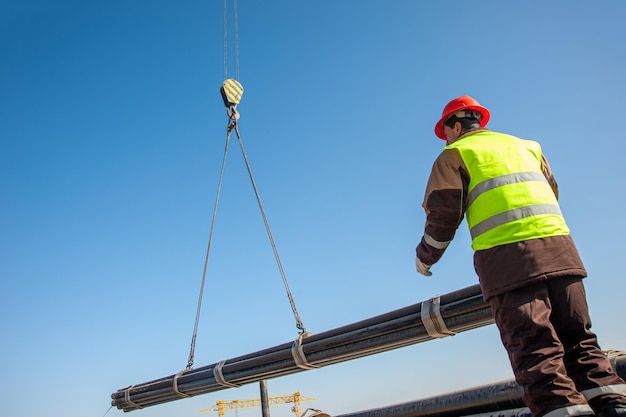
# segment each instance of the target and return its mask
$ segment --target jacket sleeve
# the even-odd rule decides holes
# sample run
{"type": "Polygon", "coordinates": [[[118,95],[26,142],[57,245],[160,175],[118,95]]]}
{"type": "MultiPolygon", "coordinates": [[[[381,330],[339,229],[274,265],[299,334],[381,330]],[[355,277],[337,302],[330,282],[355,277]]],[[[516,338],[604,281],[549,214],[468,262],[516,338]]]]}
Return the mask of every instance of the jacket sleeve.
{"type": "Polygon", "coordinates": [[[541,163],[542,171],[553,191],[558,201],[559,196],[558,185],[554,177],[547,159],[542,153],[541,163]]]}
{"type": "Polygon", "coordinates": [[[423,264],[432,265],[439,260],[452,240],[458,227],[463,219],[466,208],[466,199],[469,180],[469,176],[458,151],[454,149],[448,149],[441,153],[434,163],[427,185],[423,203],[423,207],[426,213],[426,219],[423,236],[416,250],[416,255],[423,264]]]}

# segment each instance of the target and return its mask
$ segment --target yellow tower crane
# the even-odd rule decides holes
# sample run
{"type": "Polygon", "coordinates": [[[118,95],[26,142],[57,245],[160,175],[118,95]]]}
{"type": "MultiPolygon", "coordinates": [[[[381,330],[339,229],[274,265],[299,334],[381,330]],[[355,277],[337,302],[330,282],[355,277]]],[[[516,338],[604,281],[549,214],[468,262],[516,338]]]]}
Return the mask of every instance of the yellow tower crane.
{"type": "MultiPolygon", "coordinates": [[[[214,407],[201,410],[198,412],[212,412],[217,411],[219,417],[224,417],[224,411],[227,409],[253,408],[262,406],[260,398],[254,398],[256,399],[224,401],[218,400],[214,407]]],[[[300,403],[315,400],[317,399],[303,396],[298,392],[291,395],[269,397],[268,402],[269,406],[290,403],[295,403],[291,410],[295,413],[296,417],[301,417],[301,410],[300,403]]]]}

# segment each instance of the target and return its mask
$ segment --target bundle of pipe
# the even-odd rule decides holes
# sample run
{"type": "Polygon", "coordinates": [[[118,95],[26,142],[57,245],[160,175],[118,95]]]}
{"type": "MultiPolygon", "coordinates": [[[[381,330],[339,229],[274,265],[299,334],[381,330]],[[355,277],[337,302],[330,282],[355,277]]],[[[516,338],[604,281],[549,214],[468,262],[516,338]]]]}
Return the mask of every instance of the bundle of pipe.
{"type": "Polygon", "coordinates": [[[195,369],[185,369],[174,375],[141,384],[132,385],[118,390],[111,395],[112,405],[126,412],[163,403],[260,381],[342,362],[446,336],[494,323],[491,308],[484,300],[479,286],[475,285],[377,316],[321,333],[312,335],[301,335],[294,341],[253,353],[195,369]]]}
{"type": "MultiPolygon", "coordinates": [[[[532,417],[531,413],[525,406],[522,400],[522,388],[513,380],[505,381],[447,394],[385,407],[340,415],[334,417],[437,417],[441,416],[452,417],[532,417]]],[[[626,352],[620,351],[608,351],[604,352],[610,360],[613,368],[620,377],[626,378],[626,352]]]]}

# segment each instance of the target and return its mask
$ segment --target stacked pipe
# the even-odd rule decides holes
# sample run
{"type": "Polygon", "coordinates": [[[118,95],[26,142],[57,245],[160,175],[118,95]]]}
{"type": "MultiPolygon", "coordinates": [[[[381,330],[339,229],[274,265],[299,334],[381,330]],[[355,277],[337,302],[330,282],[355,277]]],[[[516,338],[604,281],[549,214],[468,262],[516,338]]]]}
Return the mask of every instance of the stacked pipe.
{"type": "MultiPolygon", "coordinates": [[[[384,407],[340,415],[335,417],[457,417],[463,416],[474,417],[532,417],[531,413],[522,401],[522,388],[513,380],[504,381],[438,396],[384,407]]],[[[616,373],[622,378],[626,378],[626,352],[620,351],[609,351],[605,353],[608,357],[616,373]]]]}
{"type": "Polygon", "coordinates": [[[475,285],[377,316],[321,333],[312,335],[302,335],[294,342],[290,342],[249,354],[195,369],[185,369],[174,375],[120,389],[112,394],[112,405],[127,412],[146,407],[260,381],[334,364],[399,348],[480,327],[493,323],[491,308],[484,300],[479,286],[475,285]]]}

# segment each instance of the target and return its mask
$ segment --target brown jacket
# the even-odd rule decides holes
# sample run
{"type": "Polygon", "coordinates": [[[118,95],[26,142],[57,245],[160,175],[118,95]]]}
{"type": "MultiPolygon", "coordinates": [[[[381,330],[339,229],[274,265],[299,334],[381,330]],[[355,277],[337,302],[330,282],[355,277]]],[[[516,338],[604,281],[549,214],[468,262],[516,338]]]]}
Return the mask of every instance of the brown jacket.
{"type": "MultiPolygon", "coordinates": [[[[571,236],[567,235],[528,240],[495,247],[490,249],[476,251],[474,255],[474,266],[479,278],[485,300],[491,297],[536,281],[556,277],[573,275],[588,276],[571,236]]],[[[427,185],[423,204],[426,214],[425,234],[438,242],[450,242],[465,215],[470,175],[457,149],[445,149],[435,161],[427,185]]],[[[432,265],[439,261],[445,250],[439,243],[432,247],[424,237],[416,249],[417,256],[425,265],[432,265]]],[[[558,187],[546,158],[542,155],[542,170],[558,199],[558,187]]],[[[470,135],[476,131],[470,131],[462,136],[470,135]]]]}

